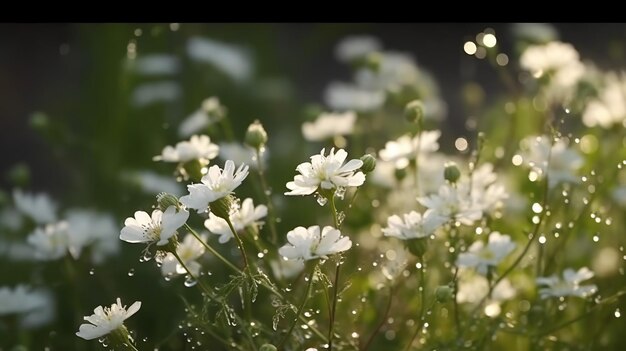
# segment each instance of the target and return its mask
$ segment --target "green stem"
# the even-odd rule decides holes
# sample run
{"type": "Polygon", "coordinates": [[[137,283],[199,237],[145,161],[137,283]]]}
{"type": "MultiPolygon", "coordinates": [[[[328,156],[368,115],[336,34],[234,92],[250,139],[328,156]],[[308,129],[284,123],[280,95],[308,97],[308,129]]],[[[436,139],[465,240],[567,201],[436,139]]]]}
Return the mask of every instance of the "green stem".
{"type": "Polygon", "coordinates": [[[267,221],[269,226],[272,239],[272,244],[276,244],[278,236],[277,231],[275,225],[275,210],[270,195],[270,190],[265,177],[265,173],[263,167],[260,148],[256,148],[257,169],[259,176],[263,194],[266,200],[268,211],[267,221]]]}
{"type": "MultiPolygon", "coordinates": [[[[333,298],[331,310],[329,328],[328,335],[329,345],[328,350],[332,351],[333,345],[333,334],[336,311],[336,308],[338,296],[339,284],[340,272],[341,264],[338,262],[336,266],[334,281],[333,294],[333,298]]],[[[338,219],[336,206],[334,192],[330,196],[331,210],[333,217],[336,229],[339,230],[340,224],[338,219]]]]}
{"type": "Polygon", "coordinates": [[[196,231],[191,228],[188,224],[185,224],[186,229],[189,230],[192,235],[210,252],[224,263],[232,270],[238,273],[241,273],[241,270],[240,270],[233,264],[229,261],[213,248],[209,245],[200,237],[196,231]]]}
{"type": "Polygon", "coordinates": [[[306,291],[301,303],[296,312],[296,317],[293,322],[289,330],[282,340],[278,345],[278,349],[282,349],[282,347],[291,335],[296,325],[302,314],[305,305],[308,300],[313,284],[313,280],[317,264],[315,265],[311,271],[308,277],[308,282],[306,291]]]}
{"type": "Polygon", "coordinates": [[[382,327],[385,323],[391,307],[393,299],[394,290],[393,285],[389,287],[389,293],[388,300],[386,306],[385,311],[382,318],[379,322],[374,330],[368,339],[365,345],[361,350],[364,351],[368,349],[373,341],[375,337],[379,332],[382,327]]]}
{"type": "Polygon", "coordinates": [[[244,271],[246,271],[247,270],[251,274],[250,267],[243,243],[237,232],[229,219],[224,218],[228,225],[237,242],[239,248],[244,260],[244,271]]]}
{"type": "Polygon", "coordinates": [[[406,349],[407,351],[410,350],[412,344],[413,344],[414,340],[417,336],[421,327],[424,316],[425,308],[424,310],[425,300],[425,277],[424,270],[425,268],[423,262],[423,257],[419,257],[419,261],[421,268],[419,269],[420,273],[419,275],[420,277],[421,290],[420,291],[420,302],[419,319],[417,324],[417,328],[416,330],[410,339],[406,349]]]}

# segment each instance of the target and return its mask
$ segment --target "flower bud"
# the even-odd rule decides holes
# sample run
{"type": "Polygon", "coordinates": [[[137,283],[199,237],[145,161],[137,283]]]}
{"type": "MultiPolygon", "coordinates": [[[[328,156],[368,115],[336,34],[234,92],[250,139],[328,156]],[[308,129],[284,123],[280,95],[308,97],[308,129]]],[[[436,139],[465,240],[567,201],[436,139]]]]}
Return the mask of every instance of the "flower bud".
{"type": "Polygon", "coordinates": [[[256,149],[260,149],[264,147],[267,142],[268,138],[267,133],[260,122],[257,120],[251,124],[248,128],[245,137],[245,143],[250,146],[256,149]]]}
{"type": "Polygon", "coordinates": [[[396,180],[401,181],[407,176],[407,173],[406,168],[398,169],[397,167],[394,172],[394,177],[395,175],[396,180]]]}
{"type": "Polygon", "coordinates": [[[270,344],[263,344],[259,349],[259,351],[277,351],[277,349],[274,345],[270,344]]]}
{"type": "Polygon", "coordinates": [[[365,154],[359,159],[364,163],[361,167],[361,171],[364,173],[369,173],[373,171],[375,169],[376,165],[376,161],[375,157],[370,154],[365,154]]]}
{"type": "Polygon", "coordinates": [[[214,215],[227,221],[230,221],[230,214],[234,199],[232,195],[228,195],[214,201],[209,204],[209,209],[214,215]]]}
{"type": "Polygon", "coordinates": [[[456,165],[456,164],[452,162],[445,164],[444,174],[444,178],[451,183],[456,183],[460,177],[460,171],[456,165]]]}
{"type": "Polygon", "coordinates": [[[178,199],[173,195],[163,192],[161,192],[156,196],[158,204],[159,209],[164,212],[165,212],[168,207],[173,206],[174,206],[178,209],[180,209],[180,203],[178,199]]]}
{"type": "Polygon", "coordinates": [[[423,119],[424,111],[423,103],[419,100],[413,100],[407,104],[404,111],[404,115],[407,121],[414,123],[419,123],[423,119]]]}
{"type": "Polygon", "coordinates": [[[418,257],[422,257],[426,251],[427,247],[427,240],[424,238],[414,238],[416,239],[411,239],[405,240],[405,245],[409,251],[413,254],[418,257]]]}
{"type": "Polygon", "coordinates": [[[449,301],[453,298],[453,290],[450,286],[446,285],[440,285],[442,286],[438,286],[435,290],[435,294],[436,300],[440,303],[445,303],[449,301]]]}

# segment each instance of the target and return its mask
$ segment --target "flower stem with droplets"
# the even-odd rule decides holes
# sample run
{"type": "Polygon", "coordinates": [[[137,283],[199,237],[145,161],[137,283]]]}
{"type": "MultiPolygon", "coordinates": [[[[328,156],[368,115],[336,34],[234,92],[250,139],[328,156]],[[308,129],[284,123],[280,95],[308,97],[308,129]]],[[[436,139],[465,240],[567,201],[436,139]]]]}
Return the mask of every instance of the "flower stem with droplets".
{"type": "Polygon", "coordinates": [[[224,263],[231,269],[235,271],[240,273],[241,271],[233,264],[224,257],[212,247],[205,242],[198,234],[195,230],[194,230],[187,224],[185,224],[186,229],[189,230],[192,235],[210,252],[224,263]]]}
{"type": "Polygon", "coordinates": [[[262,159],[262,153],[260,148],[256,148],[256,155],[257,169],[260,180],[262,191],[266,200],[267,207],[268,213],[267,219],[270,230],[272,240],[272,244],[276,244],[278,236],[275,224],[276,219],[276,215],[272,200],[271,201],[270,190],[265,177],[265,172],[263,168],[262,159]]]}
{"type": "Polygon", "coordinates": [[[406,349],[408,351],[411,347],[413,343],[419,332],[422,328],[425,310],[424,305],[425,307],[425,276],[424,271],[425,267],[423,261],[423,257],[419,257],[418,261],[420,265],[419,273],[420,279],[420,303],[419,318],[416,330],[410,339],[406,349]]]}
{"type": "MultiPolygon", "coordinates": [[[[341,263],[337,262],[335,273],[333,292],[333,298],[330,316],[330,319],[328,335],[328,350],[332,351],[333,343],[333,334],[334,324],[336,312],[337,299],[338,299],[339,282],[341,263]]],[[[336,206],[334,198],[334,191],[330,197],[331,210],[333,217],[336,229],[339,230],[340,224],[338,219],[336,206]]]]}
{"type": "Polygon", "coordinates": [[[248,271],[248,273],[251,273],[250,269],[250,265],[247,257],[243,243],[237,232],[234,227],[230,219],[228,219],[224,218],[237,242],[237,244],[243,257],[244,263],[244,271],[248,271]]]}
{"type": "Polygon", "coordinates": [[[289,330],[280,343],[277,348],[282,349],[282,347],[291,335],[293,330],[301,316],[305,305],[308,300],[313,284],[313,280],[317,265],[317,263],[312,269],[308,277],[308,282],[305,294],[300,305],[297,310],[296,317],[293,322],[289,330]]]}

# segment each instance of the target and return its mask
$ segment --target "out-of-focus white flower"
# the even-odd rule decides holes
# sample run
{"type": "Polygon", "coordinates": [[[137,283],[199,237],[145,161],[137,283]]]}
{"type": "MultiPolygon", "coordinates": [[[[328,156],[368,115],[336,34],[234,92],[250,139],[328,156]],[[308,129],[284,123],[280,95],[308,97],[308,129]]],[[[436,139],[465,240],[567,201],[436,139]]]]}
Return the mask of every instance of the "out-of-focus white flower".
{"type": "Polygon", "coordinates": [[[134,302],[128,309],[122,305],[120,298],[117,298],[116,304],[112,304],[111,307],[105,307],[99,306],[94,309],[94,314],[83,317],[88,323],[80,325],[79,330],[76,335],[86,340],[96,339],[106,335],[119,328],[124,328],[124,333],[128,334],[123,324],[125,320],[135,314],[141,308],[141,302],[139,301],[134,302]]]}
{"type": "Polygon", "coordinates": [[[592,268],[599,278],[600,277],[605,278],[614,275],[618,274],[620,268],[623,255],[615,248],[611,246],[606,246],[596,252],[592,260],[592,268]]]}
{"type": "Polygon", "coordinates": [[[13,288],[7,287],[0,287],[0,316],[7,315],[19,315],[19,326],[25,328],[32,328],[44,325],[53,319],[55,310],[54,306],[54,302],[49,291],[44,289],[33,289],[24,285],[18,285],[13,288]]]}
{"type": "Polygon", "coordinates": [[[172,177],[161,175],[149,170],[141,170],[139,171],[135,171],[125,172],[120,175],[123,180],[132,184],[137,184],[143,192],[153,195],[163,192],[169,193],[178,196],[182,194],[183,192],[181,184],[176,182],[172,177]]]}
{"type": "Polygon", "coordinates": [[[360,112],[367,112],[375,110],[379,108],[384,104],[386,98],[385,91],[366,89],[350,83],[332,82],[326,87],[324,94],[324,101],[331,109],[340,111],[353,110],[360,112]]]}
{"type": "MultiPolygon", "coordinates": [[[[205,246],[191,234],[188,233],[180,243],[176,249],[178,255],[194,277],[198,277],[202,265],[197,261],[205,252],[205,246]]],[[[161,269],[163,276],[168,277],[174,276],[180,274],[187,274],[187,272],[172,253],[167,253],[162,262],[161,269]]],[[[206,240],[206,235],[201,235],[201,240],[206,240]]]]}
{"type": "Polygon", "coordinates": [[[174,56],[166,54],[151,54],[149,55],[144,55],[132,60],[127,61],[129,68],[139,75],[149,76],[162,75],[173,75],[179,72],[180,67],[180,63],[178,58],[174,56]]]}
{"type": "MultiPolygon", "coordinates": [[[[458,291],[456,295],[457,302],[461,304],[465,303],[476,304],[480,302],[489,292],[489,283],[486,277],[463,270],[459,276],[458,291]]],[[[486,300],[485,304],[484,313],[490,317],[495,317],[500,314],[501,310],[500,304],[505,301],[511,299],[516,296],[516,291],[509,280],[505,278],[496,285],[491,293],[491,296],[486,300]]]]}
{"type": "Polygon", "coordinates": [[[156,209],[152,212],[152,216],[143,211],[136,211],[134,217],[128,217],[125,221],[125,226],[120,233],[120,239],[132,243],[155,243],[159,246],[167,244],[170,238],[176,234],[176,230],[185,224],[189,216],[189,212],[184,209],[178,209],[174,206],[169,206],[164,213],[160,209],[156,209]]]}
{"type": "MultiPolygon", "coordinates": [[[[220,149],[219,158],[223,160],[233,160],[236,165],[246,164],[250,165],[250,169],[255,169],[258,167],[256,159],[256,154],[255,150],[249,147],[237,142],[224,142],[219,144],[220,149]]],[[[269,153],[267,149],[261,154],[261,159],[264,166],[265,164],[269,153]]]]}
{"type": "MultiPolygon", "coordinates": [[[[240,208],[230,214],[230,220],[236,232],[239,232],[243,230],[247,227],[257,225],[261,223],[259,220],[267,215],[267,207],[264,205],[258,205],[255,209],[252,198],[246,198],[242,203],[240,208]]],[[[221,243],[227,243],[233,236],[233,235],[226,221],[212,213],[210,213],[208,219],[204,222],[204,226],[212,233],[220,236],[219,241],[221,243]]]]}
{"type": "Polygon", "coordinates": [[[106,257],[114,255],[118,253],[120,248],[120,244],[117,233],[117,227],[112,216],[85,209],[72,209],[67,212],[66,217],[68,224],[67,230],[70,244],[68,248],[73,257],[78,258],[82,249],[88,245],[92,245],[91,256],[93,263],[102,263],[106,257]]]}
{"type": "Polygon", "coordinates": [[[189,141],[182,141],[177,143],[175,147],[168,145],[163,149],[161,154],[153,157],[153,161],[176,162],[187,162],[195,159],[206,161],[213,159],[218,156],[219,147],[211,142],[209,137],[205,135],[193,135],[189,141]]]}
{"type": "Polygon", "coordinates": [[[275,277],[279,279],[290,279],[295,277],[303,271],[305,267],[304,260],[291,260],[279,259],[270,261],[270,265],[275,277]]]}
{"type": "Polygon", "coordinates": [[[178,131],[179,136],[184,137],[188,137],[201,131],[209,125],[218,121],[224,116],[224,108],[220,103],[218,97],[211,97],[203,100],[201,107],[181,122],[178,131]]]}
{"type": "Polygon", "coordinates": [[[419,151],[420,157],[436,151],[439,149],[439,145],[437,141],[441,134],[440,130],[434,130],[432,131],[425,131],[414,137],[408,135],[404,135],[394,141],[389,141],[385,144],[385,148],[379,151],[379,155],[382,160],[395,162],[396,168],[404,168],[408,165],[410,160],[414,160],[417,156],[419,151]]]}
{"type": "Polygon", "coordinates": [[[302,126],[302,132],[306,140],[311,141],[322,141],[328,138],[352,134],[357,115],[352,111],[348,111],[344,113],[323,113],[313,122],[305,122],[302,126]]]}
{"type": "Polygon", "coordinates": [[[412,55],[407,53],[389,51],[381,52],[381,63],[379,69],[375,71],[368,69],[360,69],[355,74],[355,81],[358,86],[368,89],[374,89],[384,91],[387,89],[397,89],[403,86],[413,85],[418,82],[419,74],[419,70],[412,55]]]}
{"type": "Polygon", "coordinates": [[[38,224],[50,223],[56,220],[57,204],[51,200],[51,199],[47,194],[43,193],[35,194],[22,192],[20,189],[14,189],[13,194],[14,203],[18,211],[29,217],[38,224]]]}
{"type": "Polygon", "coordinates": [[[584,298],[596,293],[598,289],[595,284],[585,285],[581,285],[582,282],[592,278],[595,274],[586,267],[582,267],[578,271],[568,268],[563,271],[563,279],[554,275],[550,277],[537,277],[537,285],[545,286],[539,289],[540,298],[556,297],[575,296],[584,298]]]}
{"type": "Polygon", "coordinates": [[[484,163],[472,172],[471,177],[462,177],[457,184],[458,191],[471,193],[471,199],[473,206],[480,209],[483,213],[492,213],[503,206],[504,202],[509,195],[505,188],[502,184],[496,183],[497,175],[493,170],[493,165],[490,163],[484,163]]]}
{"type": "Polygon", "coordinates": [[[60,222],[46,225],[44,228],[37,228],[28,236],[27,241],[35,250],[35,257],[40,260],[55,260],[64,256],[71,245],[68,233],[68,224],[65,220],[60,222]]]}
{"type": "Polygon", "coordinates": [[[387,227],[382,229],[384,235],[398,238],[404,240],[428,237],[438,228],[446,222],[447,218],[441,216],[429,210],[424,213],[423,215],[415,211],[412,211],[403,215],[403,218],[397,215],[390,216],[387,221],[387,227]]]}
{"type": "Polygon", "coordinates": [[[444,184],[439,189],[438,193],[423,197],[418,198],[418,202],[438,215],[449,219],[458,221],[463,224],[470,225],[482,217],[482,211],[472,200],[467,192],[461,189],[457,189],[449,184],[444,184]]]}
{"type": "Polygon", "coordinates": [[[515,36],[522,39],[526,39],[536,43],[546,43],[558,39],[559,35],[556,29],[553,25],[546,23],[514,23],[511,28],[514,35],[515,36]]]}
{"type": "Polygon", "coordinates": [[[335,47],[335,55],[338,60],[342,62],[351,62],[359,59],[372,52],[380,51],[382,47],[380,40],[374,37],[366,35],[354,35],[352,36],[348,36],[342,39],[335,47]]]}
{"type": "Polygon", "coordinates": [[[539,175],[548,174],[549,186],[552,187],[561,182],[579,182],[575,172],[583,165],[583,159],[578,152],[568,147],[564,141],[560,139],[551,146],[550,141],[547,136],[541,136],[539,137],[526,137],[520,144],[524,148],[523,157],[524,163],[531,167],[539,175]]]}
{"type": "Polygon", "coordinates": [[[456,263],[462,267],[474,267],[478,273],[485,275],[488,273],[488,269],[496,267],[501,261],[515,249],[516,245],[508,235],[503,235],[495,231],[489,235],[488,244],[486,245],[480,240],[475,241],[469,248],[467,252],[460,253],[456,263]]]}
{"type": "Polygon", "coordinates": [[[311,226],[307,228],[300,226],[288,232],[287,237],[288,243],[283,246],[279,249],[279,254],[287,259],[296,260],[309,260],[317,258],[326,258],[331,255],[346,251],[351,248],[352,244],[351,240],[347,237],[341,237],[341,231],[330,226],[326,226],[320,231],[320,226],[311,226]]]}
{"type": "Polygon", "coordinates": [[[131,100],[134,106],[139,107],[144,107],[159,102],[169,102],[176,101],[182,94],[180,86],[176,82],[170,81],[160,81],[158,82],[143,83],[135,88],[132,93],[131,100]]]}
{"type": "Polygon", "coordinates": [[[624,72],[619,76],[613,72],[609,72],[604,79],[604,85],[601,89],[597,98],[595,98],[588,102],[582,116],[583,123],[588,127],[593,127],[598,125],[604,128],[610,128],[613,124],[623,123],[626,119],[626,78],[624,72]]]}
{"type": "Polygon", "coordinates": [[[300,174],[295,176],[293,181],[288,182],[286,186],[292,191],[284,193],[287,195],[307,195],[312,194],[320,188],[326,190],[359,186],[363,184],[365,180],[365,176],[361,171],[357,171],[363,164],[362,160],[353,159],[344,164],[347,157],[347,152],[341,148],[335,153],[334,148],[332,148],[329,155],[325,156],[325,148],[317,155],[311,156],[311,162],[305,162],[298,165],[296,169],[300,174]]]}
{"type": "Polygon", "coordinates": [[[242,47],[217,41],[212,39],[197,37],[193,37],[187,41],[187,53],[191,59],[200,62],[208,63],[212,65],[235,81],[240,82],[246,81],[250,79],[253,73],[253,64],[248,50],[242,47]]]}
{"type": "Polygon", "coordinates": [[[249,173],[247,165],[241,164],[235,172],[235,163],[231,160],[227,160],[222,171],[217,164],[210,167],[207,174],[202,177],[200,184],[192,184],[187,186],[189,194],[180,198],[180,202],[188,208],[195,209],[198,213],[206,211],[210,203],[229,195],[239,186],[249,173]]]}

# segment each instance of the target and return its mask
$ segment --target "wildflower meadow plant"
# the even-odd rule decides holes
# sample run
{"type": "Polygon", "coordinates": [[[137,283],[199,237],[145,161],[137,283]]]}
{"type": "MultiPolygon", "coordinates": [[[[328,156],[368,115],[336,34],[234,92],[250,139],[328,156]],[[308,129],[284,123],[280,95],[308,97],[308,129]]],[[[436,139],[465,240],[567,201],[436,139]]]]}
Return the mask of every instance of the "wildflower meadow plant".
{"type": "Polygon", "coordinates": [[[463,97],[469,119],[461,135],[446,128],[446,109],[435,78],[409,54],[386,49],[380,39],[358,34],[337,42],[335,57],[355,71],[351,82],[331,81],[322,93],[326,104],[307,109],[308,120],[292,117],[290,123],[272,123],[271,115],[291,106],[279,99],[245,117],[244,105],[268,98],[253,92],[270,83],[257,76],[252,53],[247,46],[177,32],[181,25],[172,23],[166,31],[187,39],[176,53],[137,50],[143,40],[157,40],[160,31],[134,32],[123,66],[124,105],[144,121],[128,118],[128,135],[140,133],[132,142],[107,143],[107,139],[84,140],[86,148],[108,150],[85,164],[85,176],[71,174],[78,190],[102,187],[101,197],[76,191],[65,201],[44,192],[33,193],[22,185],[0,195],[0,261],[5,269],[0,277],[0,349],[227,350],[572,350],[621,349],[626,291],[624,239],[626,192],[626,91],[623,73],[594,68],[572,44],[560,42],[551,27],[516,24],[515,51],[500,43],[501,36],[489,28],[459,46],[473,65],[490,65],[503,80],[501,94],[484,100],[477,82],[469,82],[463,97]],[[151,123],[155,111],[167,111],[167,118],[151,123]],[[206,97],[204,83],[222,87],[206,97]]]}

